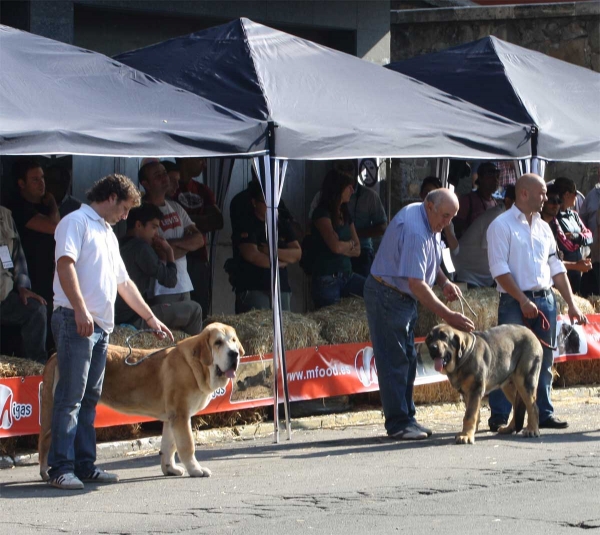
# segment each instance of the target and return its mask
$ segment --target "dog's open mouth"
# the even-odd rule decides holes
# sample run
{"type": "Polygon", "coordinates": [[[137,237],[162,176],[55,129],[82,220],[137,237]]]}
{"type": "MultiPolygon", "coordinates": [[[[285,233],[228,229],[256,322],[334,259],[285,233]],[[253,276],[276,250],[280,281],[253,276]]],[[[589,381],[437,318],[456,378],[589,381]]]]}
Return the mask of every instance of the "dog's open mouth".
{"type": "Polygon", "coordinates": [[[221,369],[217,364],[216,369],[216,375],[220,377],[224,375],[228,378],[233,380],[235,377],[236,373],[237,363],[235,363],[234,366],[225,371],[221,370],[221,369]]]}
{"type": "Polygon", "coordinates": [[[437,372],[441,373],[446,366],[447,366],[451,359],[450,357],[443,357],[439,356],[435,358],[434,359],[434,368],[437,372]]]}

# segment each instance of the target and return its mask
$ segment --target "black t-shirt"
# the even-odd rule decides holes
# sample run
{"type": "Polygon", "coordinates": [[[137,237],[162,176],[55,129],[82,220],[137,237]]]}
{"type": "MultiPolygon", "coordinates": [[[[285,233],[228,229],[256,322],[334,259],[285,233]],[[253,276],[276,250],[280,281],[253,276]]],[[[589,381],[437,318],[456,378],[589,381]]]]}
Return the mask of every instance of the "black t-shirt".
{"type": "MultiPolygon", "coordinates": [[[[257,266],[248,262],[239,254],[239,265],[236,286],[236,292],[252,290],[266,291],[270,293],[271,283],[270,269],[257,266]]],[[[245,221],[239,221],[239,231],[233,235],[233,243],[234,249],[238,249],[240,244],[249,243],[259,245],[268,244],[266,233],[266,222],[260,220],[252,213],[245,221]]],[[[297,240],[296,236],[289,221],[279,218],[278,248],[285,249],[289,243],[297,240]]],[[[279,272],[281,292],[291,292],[288,280],[287,268],[280,268],[279,272]]]]}
{"type": "Polygon", "coordinates": [[[53,289],[55,242],[53,235],[35,231],[27,228],[26,225],[36,214],[49,215],[51,210],[45,205],[32,203],[19,196],[10,207],[21,241],[26,260],[33,292],[40,294],[49,304],[53,301],[53,289]]]}

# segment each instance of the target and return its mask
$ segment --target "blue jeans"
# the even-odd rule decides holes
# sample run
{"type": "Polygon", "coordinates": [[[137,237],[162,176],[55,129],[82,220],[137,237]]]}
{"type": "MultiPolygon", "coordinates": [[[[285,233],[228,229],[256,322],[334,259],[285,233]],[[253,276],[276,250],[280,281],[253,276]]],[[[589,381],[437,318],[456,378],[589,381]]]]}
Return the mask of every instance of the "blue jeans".
{"type": "Polygon", "coordinates": [[[314,275],[312,278],[312,297],[316,309],[339,303],[341,298],[350,296],[363,297],[363,290],[366,278],[353,272],[347,273],[341,272],[333,275],[314,275]]]}
{"type": "Polygon", "coordinates": [[[377,370],[381,400],[385,417],[385,427],[389,436],[415,422],[415,408],[413,400],[413,390],[417,366],[417,356],[414,344],[414,328],[417,318],[417,301],[377,282],[373,277],[369,275],[364,286],[364,300],[377,370]]]}
{"type": "MultiPolygon", "coordinates": [[[[530,298],[550,322],[550,329],[546,331],[542,330],[541,317],[531,320],[526,325],[519,303],[507,293],[501,294],[498,311],[498,324],[515,324],[529,326],[538,338],[554,347],[556,339],[556,307],[554,295],[551,291],[546,297],[530,298]]],[[[539,411],[539,421],[543,422],[553,415],[554,409],[550,398],[552,378],[553,351],[542,344],[543,350],[543,358],[537,390],[537,404],[539,411]]],[[[501,390],[495,390],[489,394],[489,401],[491,412],[491,418],[508,420],[512,406],[501,390]]]]}
{"type": "Polygon", "coordinates": [[[96,457],[96,435],[94,425],[97,404],[100,397],[104,375],[109,334],[94,324],[94,332],[89,338],[78,335],[73,310],[59,306],[54,312],[52,318],[52,328],[57,346],[57,360],[59,377],[54,396],[54,406],[52,418],[52,439],[49,455],[49,476],[53,478],[63,474],[73,472],[80,477],[85,477],[94,470],[96,457]]]}

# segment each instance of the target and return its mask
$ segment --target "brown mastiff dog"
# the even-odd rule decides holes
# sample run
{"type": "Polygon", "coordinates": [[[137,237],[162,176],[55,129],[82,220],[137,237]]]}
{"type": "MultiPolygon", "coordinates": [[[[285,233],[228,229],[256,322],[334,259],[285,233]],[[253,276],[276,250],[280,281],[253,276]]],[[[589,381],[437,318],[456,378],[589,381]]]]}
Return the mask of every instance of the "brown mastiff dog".
{"type": "MultiPolygon", "coordinates": [[[[151,417],[164,422],[161,444],[161,467],[164,475],[184,475],[184,469],[175,463],[175,451],[191,477],[207,477],[211,475],[211,471],[200,466],[194,455],[195,449],[190,417],[205,408],[215,390],[225,387],[230,379],[234,378],[240,357],[245,353],[233,328],[220,323],[211,323],[198,335],[182,340],[174,346],[159,351],[134,349],[128,359],[129,349],[109,345],[102,393],[100,402],[120,412],[151,417]],[[126,359],[135,365],[126,364],[126,359]]],[[[38,446],[41,477],[48,480],[48,454],[51,441],[51,424],[55,389],[58,379],[57,356],[53,355],[46,365],[43,376],[41,416],[41,427],[38,446]]]]}
{"type": "Polygon", "coordinates": [[[474,444],[474,436],[479,423],[480,404],[483,396],[500,387],[513,405],[513,414],[509,425],[499,428],[499,433],[507,434],[522,431],[526,409],[528,418],[527,425],[522,434],[528,437],[539,437],[539,415],[536,403],[536,394],[543,353],[542,346],[536,337],[528,328],[517,325],[502,325],[483,332],[465,333],[443,324],[434,327],[427,337],[425,342],[437,371],[447,375],[450,382],[462,395],[466,406],[462,432],[456,435],[456,444],[474,444]]]}

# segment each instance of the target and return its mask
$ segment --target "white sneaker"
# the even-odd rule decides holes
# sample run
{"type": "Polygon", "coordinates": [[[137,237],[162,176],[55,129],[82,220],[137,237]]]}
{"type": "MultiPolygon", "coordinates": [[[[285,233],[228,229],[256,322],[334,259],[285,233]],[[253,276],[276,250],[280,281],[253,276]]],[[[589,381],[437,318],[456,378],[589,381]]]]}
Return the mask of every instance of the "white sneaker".
{"type": "Polygon", "coordinates": [[[73,473],[66,473],[58,476],[49,480],[48,484],[54,487],[65,490],[79,490],[84,488],[84,485],[80,479],[73,473]]]}
{"type": "Polygon", "coordinates": [[[119,481],[119,478],[117,474],[107,472],[101,469],[95,468],[88,476],[80,478],[86,482],[109,483],[115,483],[119,481]]]}
{"type": "Polygon", "coordinates": [[[428,437],[427,433],[414,425],[411,424],[406,427],[392,434],[388,434],[389,438],[396,440],[422,440],[428,437]]]}

